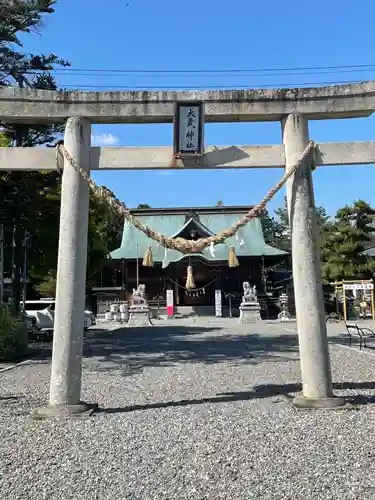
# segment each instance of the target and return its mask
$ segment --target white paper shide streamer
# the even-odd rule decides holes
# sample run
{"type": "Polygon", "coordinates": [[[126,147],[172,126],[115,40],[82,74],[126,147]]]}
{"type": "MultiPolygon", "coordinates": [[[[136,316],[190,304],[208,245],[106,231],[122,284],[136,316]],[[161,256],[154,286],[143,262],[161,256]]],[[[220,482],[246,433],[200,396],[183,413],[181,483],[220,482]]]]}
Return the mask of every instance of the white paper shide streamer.
{"type": "Polygon", "coordinates": [[[211,242],[210,247],[210,253],[213,259],[214,258],[216,257],[215,251],[214,244],[215,243],[211,242]]]}
{"type": "Polygon", "coordinates": [[[245,244],[243,243],[245,243],[243,239],[243,232],[241,227],[236,234],[236,241],[239,241],[240,248],[241,247],[245,244]]]}
{"type": "Polygon", "coordinates": [[[166,248],[164,248],[164,256],[163,260],[162,267],[165,268],[167,263],[168,249],[166,248]]]}

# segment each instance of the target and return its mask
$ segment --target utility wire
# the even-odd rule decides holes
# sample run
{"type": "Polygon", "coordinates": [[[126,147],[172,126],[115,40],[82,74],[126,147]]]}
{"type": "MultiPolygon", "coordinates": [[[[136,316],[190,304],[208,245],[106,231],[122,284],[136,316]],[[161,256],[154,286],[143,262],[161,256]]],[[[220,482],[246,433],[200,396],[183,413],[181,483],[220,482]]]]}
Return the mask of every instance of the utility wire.
{"type": "MultiPolygon", "coordinates": [[[[307,71],[302,73],[297,72],[261,73],[254,74],[241,72],[241,73],[231,72],[233,73],[195,73],[191,74],[179,73],[174,74],[154,73],[156,74],[142,73],[136,74],[131,73],[109,72],[92,73],[88,71],[74,70],[70,70],[59,72],[57,70],[53,70],[58,76],[65,75],[72,76],[105,77],[115,77],[134,76],[138,78],[146,77],[147,78],[164,77],[181,78],[189,77],[198,78],[203,77],[207,78],[220,76],[222,78],[244,77],[248,78],[252,78],[276,76],[287,76],[326,75],[356,73],[367,73],[375,71],[375,66],[371,69],[346,70],[326,71],[307,71]]],[[[34,71],[27,74],[38,74],[34,71]]]]}
{"type": "Polygon", "coordinates": [[[298,87],[310,85],[316,86],[323,85],[333,85],[346,84],[361,83],[361,80],[348,80],[344,81],[331,81],[309,82],[303,82],[268,84],[260,84],[244,86],[239,87],[235,85],[214,85],[198,86],[183,86],[185,85],[177,86],[140,86],[118,85],[109,85],[74,84],[76,85],[59,83],[59,87],[62,89],[66,88],[83,89],[102,89],[143,90],[185,90],[224,89],[249,90],[259,88],[295,87],[298,87]]]}
{"type": "MultiPolygon", "coordinates": [[[[63,76],[96,78],[101,77],[116,77],[123,76],[140,78],[145,77],[168,77],[172,78],[181,77],[204,77],[208,78],[221,77],[241,78],[246,77],[246,84],[233,83],[229,85],[185,85],[152,86],[130,85],[127,78],[126,85],[119,85],[88,83],[59,83],[60,88],[73,89],[94,89],[153,90],[180,90],[227,89],[240,88],[245,89],[313,86],[347,84],[360,83],[360,79],[344,80],[289,82],[285,83],[263,84],[259,83],[253,84],[249,82],[249,78],[265,77],[321,75],[330,75],[348,73],[375,72],[375,64],[358,64],[355,65],[319,66],[282,68],[222,69],[186,69],[182,70],[150,69],[115,69],[93,68],[57,68],[51,71],[58,77],[63,76]]],[[[39,72],[30,72],[34,74],[39,72]]]]}
{"type": "Polygon", "coordinates": [[[154,69],[119,69],[89,68],[70,68],[72,67],[58,68],[54,69],[54,72],[58,73],[75,72],[112,73],[137,73],[160,74],[198,74],[221,73],[244,73],[275,72],[296,71],[300,72],[309,71],[344,70],[357,71],[360,69],[367,69],[375,67],[375,63],[373,64],[347,65],[329,66],[296,67],[285,68],[255,68],[249,69],[245,68],[229,69],[188,69],[180,70],[170,69],[166,70],[154,69]]]}

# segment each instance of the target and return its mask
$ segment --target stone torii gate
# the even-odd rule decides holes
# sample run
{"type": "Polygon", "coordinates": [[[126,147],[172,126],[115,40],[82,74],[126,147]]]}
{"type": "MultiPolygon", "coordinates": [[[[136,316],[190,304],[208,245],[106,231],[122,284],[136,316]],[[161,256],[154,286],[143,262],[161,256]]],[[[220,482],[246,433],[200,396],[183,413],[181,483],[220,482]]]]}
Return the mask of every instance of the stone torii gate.
{"type": "MultiPolygon", "coordinates": [[[[277,168],[289,170],[295,165],[309,141],[308,120],[367,117],[375,110],[375,80],[359,84],[313,88],[262,90],[152,92],[66,92],[23,90],[8,87],[0,90],[0,117],[3,122],[40,123],[66,122],[64,146],[77,165],[86,171],[112,169],[180,169],[277,168]],[[251,146],[207,147],[202,156],[176,159],[170,147],[130,147],[90,148],[91,123],[173,123],[176,103],[203,104],[205,122],[234,122],[279,121],[282,127],[283,145],[251,146]]],[[[90,413],[94,407],[81,401],[81,378],[87,247],[87,228],[89,204],[89,188],[87,183],[66,158],[63,165],[57,287],[50,395],[48,404],[34,413],[37,418],[55,417],[90,413]]],[[[314,210],[314,199],[311,167],[306,160],[286,184],[292,239],[293,271],[303,393],[293,401],[299,407],[315,408],[320,407],[331,408],[343,405],[345,401],[333,395],[330,363],[321,282],[320,261],[314,210]]],[[[315,146],[315,162],[319,166],[362,164],[375,163],[375,141],[368,142],[322,143],[315,146]]],[[[53,170],[57,168],[55,151],[48,148],[0,148],[0,170],[53,170]]]]}

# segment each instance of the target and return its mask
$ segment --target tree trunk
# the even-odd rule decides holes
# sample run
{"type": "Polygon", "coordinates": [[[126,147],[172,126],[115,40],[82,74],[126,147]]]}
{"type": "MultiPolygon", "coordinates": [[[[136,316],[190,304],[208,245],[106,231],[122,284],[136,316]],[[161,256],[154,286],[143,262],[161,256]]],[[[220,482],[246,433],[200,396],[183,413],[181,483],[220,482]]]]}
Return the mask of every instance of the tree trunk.
{"type": "Polygon", "coordinates": [[[20,225],[20,221],[15,219],[13,225],[12,252],[12,303],[14,312],[17,314],[20,312],[21,292],[21,277],[22,255],[22,244],[23,232],[20,225]]]}
{"type": "MultiPolygon", "coordinates": [[[[18,314],[20,311],[21,294],[22,290],[21,283],[21,269],[23,260],[22,257],[22,249],[23,231],[21,227],[21,222],[19,212],[13,220],[12,249],[12,304],[14,313],[18,314]]],[[[22,125],[16,128],[14,137],[13,146],[16,147],[21,147],[23,143],[22,125]]],[[[17,175],[15,180],[20,182],[19,175],[17,175]]]]}

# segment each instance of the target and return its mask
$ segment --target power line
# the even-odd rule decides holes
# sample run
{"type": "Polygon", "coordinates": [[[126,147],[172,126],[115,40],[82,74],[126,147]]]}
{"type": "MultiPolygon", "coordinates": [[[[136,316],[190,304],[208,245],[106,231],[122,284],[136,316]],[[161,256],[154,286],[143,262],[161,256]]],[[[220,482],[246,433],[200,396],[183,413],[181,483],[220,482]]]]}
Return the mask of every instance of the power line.
{"type": "MultiPolygon", "coordinates": [[[[295,76],[318,75],[358,73],[366,73],[375,71],[375,66],[370,69],[360,69],[356,70],[352,69],[331,71],[307,71],[302,73],[297,72],[261,73],[254,74],[248,73],[216,73],[218,74],[210,73],[196,73],[190,74],[180,73],[172,74],[157,73],[153,74],[145,73],[144,74],[140,73],[139,74],[127,73],[126,76],[135,76],[138,78],[147,77],[145,78],[166,77],[178,78],[191,77],[197,78],[202,77],[215,77],[219,76],[222,78],[244,77],[248,78],[252,78],[276,76],[295,76]]],[[[124,77],[125,73],[115,72],[113,73],[109,72],[91,73],[87,71],[70,70],[55,74],[58,76],[65,75],[72,76],[99,77],[124,77]]],[[[38,74],[35,72],[31,72],[28,74],[38,74]]]]}
{"type": "Polygon", "coordinates": [[[80,84],[74,84],[76,85],[59,83],[60,89],[71,88],[78,90],[83,89],[105,89],[109,90],[113,89],[130,90],[209,90],[218,90],[225,89],[248,90],[260,88],[294,87],[299,87],[311,85],[313,86],[326,85],[352,84],[357,83],[363,83],[359,80],[349,80],[345,81],[332,81],[288,83],[268,84],[261,84],[237,87],[233,86],[211,85],[197,87],[195,86],[156,86],[139,86],[117,85],[102,85],[80,84]]]}
{"type": "Polygon", "coordinates": [[[246,73],[273,72],[296,71],[300,72],[304,71],[321,70],[338,70],[349,69],[353,71],[360,69],[370,68],[374,68],[375,64],[362,64],[358,65],[349,65],[327,66],[298,67],[282,68],[259,68],[215,69],[188,69],[180,70],[170,69],[166,70],[154,69],[124,69],[84,68],[73,68],[69,67],[63,68],[56,68],[53,72],[73,72],[78,71],[82,72],[107,73],[138,73],[161,74],[172,74],[221,73],[246,73]]]}

